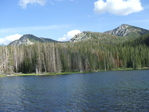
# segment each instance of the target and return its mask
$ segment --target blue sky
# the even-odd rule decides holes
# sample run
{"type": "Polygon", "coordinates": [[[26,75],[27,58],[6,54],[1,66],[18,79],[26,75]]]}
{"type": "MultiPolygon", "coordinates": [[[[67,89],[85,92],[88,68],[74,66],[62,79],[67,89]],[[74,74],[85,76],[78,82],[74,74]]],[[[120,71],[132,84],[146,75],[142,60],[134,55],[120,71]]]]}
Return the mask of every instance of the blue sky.
{"type": "Polygon", "coordinates": [[[144,28],[149,29],[149,0],[0,0],[0,15],[1,13],[0,22],[0,44],[7,44],[12,41],[19,38],[25,34],[32,34],[36,36],[41,37],[50,38],[56,40],[68,40],[74,36],[74,35],[83,31],[103,32],[108,30],[112,30],[122,24],[127,24],[144,28]]]}

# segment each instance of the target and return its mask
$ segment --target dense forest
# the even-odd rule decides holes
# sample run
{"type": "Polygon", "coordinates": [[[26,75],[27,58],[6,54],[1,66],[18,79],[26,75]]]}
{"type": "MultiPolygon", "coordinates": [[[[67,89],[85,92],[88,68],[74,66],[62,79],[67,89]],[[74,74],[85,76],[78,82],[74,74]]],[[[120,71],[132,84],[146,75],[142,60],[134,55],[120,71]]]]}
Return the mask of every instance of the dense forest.
{"type": "Polygon", "coordinates": [[[62,72],[79,71],[88,71],[105,70],[109,70],[119,68],[132,68],[136,69],[149,66],[149,35],[146,35],[135,39],[125,40],[126,41],[117,42],[114,39],[109,41],[104,40],[104,42],[99,39],[91,39],[83,41],[71,43],[38,43],[34,45],[24,46],[0,46],[0,74],[6,74],[21,73],[19,72],[26,73],[35,73],[39,74],[44,73],[58,73],[62,72]]]}

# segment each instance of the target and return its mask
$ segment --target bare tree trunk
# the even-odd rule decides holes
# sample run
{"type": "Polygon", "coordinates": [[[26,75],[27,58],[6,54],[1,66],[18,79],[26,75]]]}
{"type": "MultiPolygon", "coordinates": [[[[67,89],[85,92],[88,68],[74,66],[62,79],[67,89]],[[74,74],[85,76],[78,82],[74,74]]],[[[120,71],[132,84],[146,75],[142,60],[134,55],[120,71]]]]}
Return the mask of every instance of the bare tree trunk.
{"type": "Polygon", "coordinates": [[[52,55],[53,53],[52,57],[53,61],[52,59],[53,63],[53,72],[56,72],[56,62],[55,51],[55,47],[53,42],[52,45],[52,55]]]}
{"type": "Polygon", "coordinates": [[[56,48],[56,65],[57,71],[59,74],[62,70],[62,66],[59,53],[58,48],[56,48]]]}

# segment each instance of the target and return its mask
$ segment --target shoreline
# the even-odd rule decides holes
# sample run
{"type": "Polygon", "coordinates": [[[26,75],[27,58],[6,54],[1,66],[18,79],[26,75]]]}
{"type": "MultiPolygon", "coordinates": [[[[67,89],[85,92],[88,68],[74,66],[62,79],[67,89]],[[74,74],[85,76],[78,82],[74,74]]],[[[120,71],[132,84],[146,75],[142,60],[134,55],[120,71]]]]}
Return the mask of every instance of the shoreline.
{"type": "Polygon", "coordinates": [[[101,72],[106,71],[104,72],[109,71],[125,71],[129,70],[127,71],[132,70],[149,70],[149,68],[148,67],[144,67],[144,68],[135,69],[131,68],[120,68],[108,70],[103,70],[89,71],[85,71],[79,72],[81,71],[72,72],[68,72],[54,73],[48,73],[42,74],[28,73],[27,74],[23,73],[16,73],[9,75],[0,75],[0,77],[7,77],[22,76],[48,76],[61,75],[65,75],[77,73],[90,73],[101,72]]]}

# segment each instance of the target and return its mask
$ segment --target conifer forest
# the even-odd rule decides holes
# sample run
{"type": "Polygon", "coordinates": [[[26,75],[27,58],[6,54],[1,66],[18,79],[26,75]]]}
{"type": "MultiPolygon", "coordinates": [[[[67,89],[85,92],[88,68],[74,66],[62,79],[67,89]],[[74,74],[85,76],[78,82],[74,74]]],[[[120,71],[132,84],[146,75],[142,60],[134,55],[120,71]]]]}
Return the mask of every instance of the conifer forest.
{"type": "Polygon", "coordinates": [[[149,66],[149,35],[145,35],[138,38],[125,40],[126,41],[118,41],[118,39],[105,40],[97,39],[91,39],[83,41],[71,43],[72,42],[64,43],[37,43],[33,45],[23,46],[0,46],[0,74],[4,74],[23,73],[34,73],[38,74],[45,73],[59,73],[63,72],[84,71],[109,70],[113,69],[122,68],[131,68],[136,69],[140,68],[147,67],[149,66]]]}

